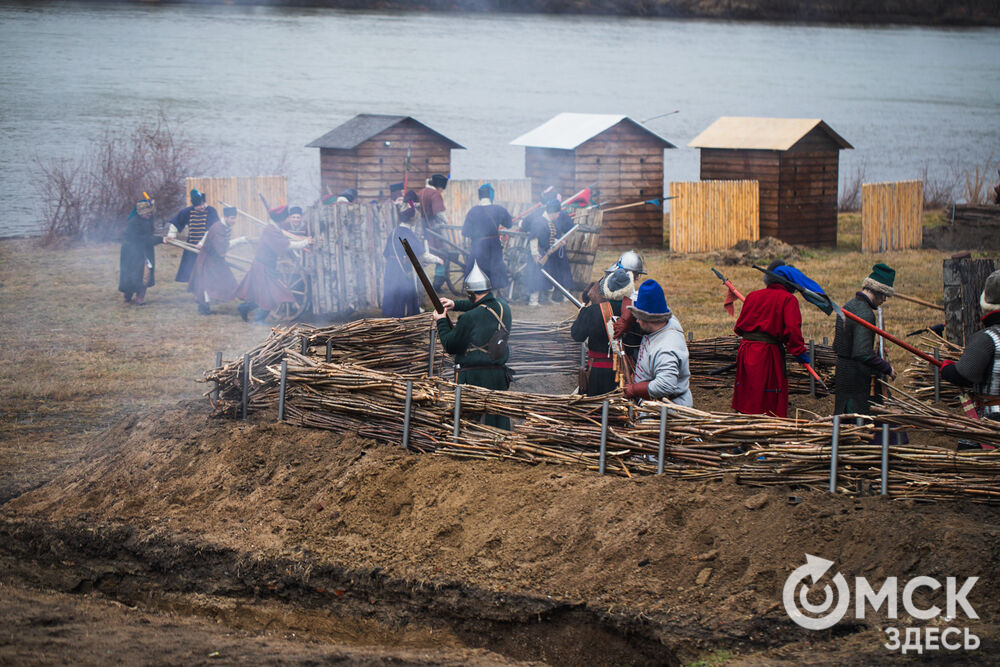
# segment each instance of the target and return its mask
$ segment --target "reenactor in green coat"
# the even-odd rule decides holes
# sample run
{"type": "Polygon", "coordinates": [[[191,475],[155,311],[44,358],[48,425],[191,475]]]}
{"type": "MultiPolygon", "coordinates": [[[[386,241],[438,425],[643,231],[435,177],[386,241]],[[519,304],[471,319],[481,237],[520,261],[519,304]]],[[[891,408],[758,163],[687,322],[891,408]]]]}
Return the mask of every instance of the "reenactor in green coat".
{"type": "MultiPolygon", "coordinates": [[[[492,390],[508,390],[510,381],[506,364],[509,358],[508,339],[512,320],[510,306],[502,297],[493,294],[488,276],[475,264],[465,279],[464,288],[470,298],[456,301],[444,298],[440,300],[446,312],[433,314],[442,346],[447,353],[454,355],[458,383],[473,385],[492,390]],[[461,312],[454,326],[446,314],[451,310],[461,312]]],[[[481,423],[510,431],[509,417],[488,414],[481,416],[481,423]]]]}

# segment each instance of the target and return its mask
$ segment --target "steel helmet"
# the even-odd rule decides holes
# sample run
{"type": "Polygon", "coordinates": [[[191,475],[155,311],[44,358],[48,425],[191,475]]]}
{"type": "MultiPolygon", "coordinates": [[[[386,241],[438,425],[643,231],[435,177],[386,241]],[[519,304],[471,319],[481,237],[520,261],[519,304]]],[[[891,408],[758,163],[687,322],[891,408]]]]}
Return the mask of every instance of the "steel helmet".
{"type": "Polygon", "coordinates": [[[465,277],[464,286],[465,291],[470,292],[483,292],[491,290],[492,287],[490,279],[480,268],[477,261],[474,261],[473,267],[465,277]]]}
{"type": "Polygon", "coordinates": [[[616,266],[631,272],[636,275],[646,274],[643,261],[640,255],[635,250],[630,250],[623,253],[617,261],[616,266]]]}

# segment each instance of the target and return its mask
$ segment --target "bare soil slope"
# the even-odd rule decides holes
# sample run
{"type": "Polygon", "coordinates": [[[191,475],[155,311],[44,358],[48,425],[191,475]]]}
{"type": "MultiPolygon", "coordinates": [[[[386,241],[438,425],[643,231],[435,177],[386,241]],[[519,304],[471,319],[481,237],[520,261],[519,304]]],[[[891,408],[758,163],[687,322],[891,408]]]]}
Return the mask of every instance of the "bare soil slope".
{"type": "MultiPolygon", "coordinates": [[[[292,428],[264,414],[247,423],[210,418],[203,403],[193,401],[162,413],[145,413],[121,421],[88,446],[83,461],[46,485],[3,505],[3,526],[8,558],[102,562],[103,573],[88,584],[119,598],[141,599],[148,588],[173,594],[251,595],[373,618],[393,629],[417,619],[452,634],[458,646],[489,648],[512,657],[560,662],[676,662],[711,646],[750,652],[832,635],[802,631],[790,621],[780,603],[784,579],[812,553],[834,561],[841,574],[879,581],[889,576],[981,577],[969,599],[982,619],[996,619],[1000,608],[1000,582],[991,574],[1000,552],[1000,510],[961,503],[921,505],[870,498],[852,499],[786,488],[750,489],[732,482],[698,483],[651,477],[623,480],[560,466],[461,461],[434,455],[417,455],[373,442],[292,428]],[[530,623],[533,616],[545,627],[546,641],[511,640],[510,625],[530,623]]],[[[848,634],[880,627],[869,613],[870,625],[841,623],[836,632],[848,634]]],[[[984,651],[994,644],[995,628],[983,627],[984,651]]],[[[888,655],[872,635],[871,648],[880,660],[888,655]]]]}

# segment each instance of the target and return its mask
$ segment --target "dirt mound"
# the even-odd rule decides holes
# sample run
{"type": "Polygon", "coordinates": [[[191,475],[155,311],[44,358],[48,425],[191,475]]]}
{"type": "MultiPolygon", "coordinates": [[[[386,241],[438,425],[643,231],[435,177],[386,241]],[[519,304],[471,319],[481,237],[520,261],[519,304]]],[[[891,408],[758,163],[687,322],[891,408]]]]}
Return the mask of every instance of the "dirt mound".
{"type": "Polygon", "coordinates": [[[1000,534],[1000,509],[962,503],[925,505],[868,498],[854,499],[786,488],[749,489],[729,480],[707,483],[647,477],[628,480],[555,465],[534,466],[413,454],[369,441],[294,428],[259,416],[248,424],[207,417],[204,404],[192,403],[167,412],[135,416],[116,425],[90,445],[83,462],[46,485],[2,506],[6,519],[127,525],[130,535],[179,534],[256,559],[281,558],[315,566],[335,564],[356,571],[384,572],[412,582],[469,586],[493,595],[529,595],[642,618],[646,633],[673,648],[695,646],[700,641],[767,646],[803,638],[780,606],[784,579],[812,553],[834,561],[841,574],[879,581],[888,576],[980,576],[969,599],[982,618],[995,618],[1000,609],[1000,581],[992,576],[1000,534]]]}
{"type": "Polygon", "coordinates": [[[756,241],[740,241],[730,249],[710,253],[706,256],[712,263],[724,265],[738,265],[749,266],[753,264],[765,266],[776,258],[789,261],[801,258],[801,249],[773,237],[763,237],[756,241]]]}

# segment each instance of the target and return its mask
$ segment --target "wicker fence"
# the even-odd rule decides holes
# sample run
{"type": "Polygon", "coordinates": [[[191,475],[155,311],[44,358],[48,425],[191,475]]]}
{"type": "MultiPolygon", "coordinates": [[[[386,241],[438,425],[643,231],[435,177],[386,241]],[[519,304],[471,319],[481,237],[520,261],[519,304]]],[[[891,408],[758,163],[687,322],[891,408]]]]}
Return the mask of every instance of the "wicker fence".
{"type": "Polygon", "coordinates": [[[287,177],[278,175],[240,178],[235,177],[221,178],[186,178],[185,188],[188,193],[193,187],[205,194],[207,203],[216,208],[221,216],[223,203],[237,207],[241,211],[233,231],[233,236],[259,237],[263,227],[252,220],[246,214],[253,216],[262,221],[267,221],[267,212],[259,197],[262,193],[272,207],[287,202],[287,177]]]}
{"type": "Polygon", "coordinates": [[[757,181],[702,181],[698,182],[670,182],[669,194],[675,197],[671,203],[669,230],[670,249],[676,252],[703,252],[728,248],[742,240],[755,241],[759,239],[759,187],[757,181]]]}
{"type": "Polygon", "coordinates": [[[863,252],[880,252],[895,250],[920,248],[922,242],[923,185],[920,180],[884,183],[864,183],[862,189],[861,247],[863,252]]]}

